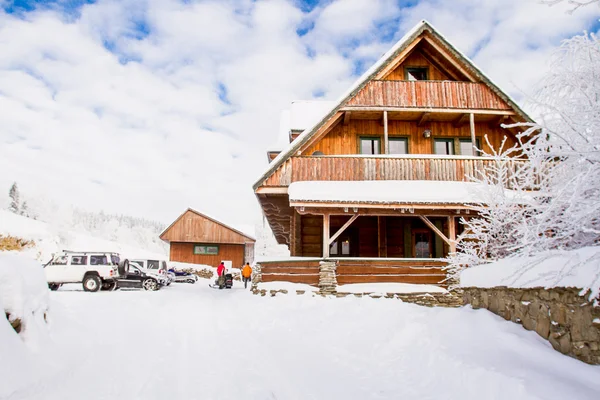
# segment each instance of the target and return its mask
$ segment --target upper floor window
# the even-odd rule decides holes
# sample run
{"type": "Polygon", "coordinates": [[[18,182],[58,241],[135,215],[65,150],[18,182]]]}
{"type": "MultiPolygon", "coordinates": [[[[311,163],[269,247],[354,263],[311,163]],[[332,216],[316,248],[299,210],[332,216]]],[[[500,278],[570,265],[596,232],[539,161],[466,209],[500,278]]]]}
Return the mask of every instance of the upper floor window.
{"type": "Polygon", "coordinates": [[[453,155],[455,154],[454,149],[454,140],[452,139],[434,139],[434,152],[435,154],[444,155],[453,155]]]}
{"type": "Polygon", "coordinates": [[[360,154],[375,155],[380,154],[380,139],[377,137],[360,137],[360,154]]]}
{"type": "Polygon", "coordinates": [[[390,137],[389,140],[389,153],[392,154],[408,154],[408,142],[407,138],[394,138],[390,137]]]}
{"type": "MultiPolygon", "coordinates": [[[[480,156],[481,154],[478,150],[477,153],[473,147],[471,139],[445,138],[435,138],[434,141],[434,153],[442,155],[452,155],[456,154],[468,156],[480,156]]],[[[476,147],[480,149],[480,143],[478,139],[476,139],[476,147]]]]}
{"type": "Polygon", "coordinates": [[[406,80],[411,81],[429,80],[428,79],[428,68],[424,67],[408,67],[410,68],[405,68],[406,80]]]}
{"type": "MultiPolygon", "coordinates": [[[[460,139],[459,142],[459,147],[460,153],[461,155],[476,156],[480,156],[481,152],[477,150],[474,149],[473,146],[471,139],[460,139]]],[[[480,148],[479,141],[477,138],[476,141],[475,145],[478,149],[480,148]]]]}

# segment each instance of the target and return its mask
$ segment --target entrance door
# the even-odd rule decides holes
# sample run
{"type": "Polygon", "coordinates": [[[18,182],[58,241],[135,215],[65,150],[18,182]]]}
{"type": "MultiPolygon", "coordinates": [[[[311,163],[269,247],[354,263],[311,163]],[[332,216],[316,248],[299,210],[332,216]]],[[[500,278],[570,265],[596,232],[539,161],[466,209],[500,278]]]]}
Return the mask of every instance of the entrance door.
{"type": "Polygon", "coordinates": [[[413,232],[413,256],[416,258],[432,258],[432,236],[430,231],[422,229],[415,229],[413,232]]]}

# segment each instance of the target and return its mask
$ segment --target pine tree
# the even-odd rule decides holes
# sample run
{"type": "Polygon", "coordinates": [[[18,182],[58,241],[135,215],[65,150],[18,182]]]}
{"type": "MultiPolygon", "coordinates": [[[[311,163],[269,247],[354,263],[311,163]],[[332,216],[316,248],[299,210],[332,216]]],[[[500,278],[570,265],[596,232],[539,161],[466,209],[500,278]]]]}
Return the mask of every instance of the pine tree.
{"type": "Polygon", "coordinates": [[[9,196],[11,200],[10,203],[9,207],[9,211],[10,211],[14,213],[19,214],[21,209],[20,202],[20,194],[16,182],[14,182],[9,191],[9,196]]]}

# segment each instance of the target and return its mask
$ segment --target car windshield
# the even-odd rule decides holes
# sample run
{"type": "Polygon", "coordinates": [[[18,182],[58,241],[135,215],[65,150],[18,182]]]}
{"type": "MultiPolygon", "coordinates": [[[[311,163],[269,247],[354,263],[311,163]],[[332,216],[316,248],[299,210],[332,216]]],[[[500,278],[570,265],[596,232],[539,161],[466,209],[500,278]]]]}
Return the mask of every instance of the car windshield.
{"type": "Polygon", "coordinates": [[[111,260],[112,264],[117,265],[119,264],[120,260],[119,256],[117,255],[111,255],[111,260]]]}

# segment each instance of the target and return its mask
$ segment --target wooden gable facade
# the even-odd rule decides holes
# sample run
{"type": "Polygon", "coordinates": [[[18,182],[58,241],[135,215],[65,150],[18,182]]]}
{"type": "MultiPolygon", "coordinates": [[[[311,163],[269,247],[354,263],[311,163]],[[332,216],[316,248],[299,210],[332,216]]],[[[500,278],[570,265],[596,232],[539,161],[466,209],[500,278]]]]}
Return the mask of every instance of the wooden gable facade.
{"type": "MultiPolygon", "coordinates": [[[[439,283],[445,279],[442,258],[454,251],[461,228],[457,218],[472,216],[470,207],[461,202],[437,201],[418,202],[405,200],[401,195],[397,199],[382,201],[364,194],[361,200],[340,197],[328,192],[321,198],[293,198],[291,189],[297,183],[326,181],[356,183],[356,190],[360,190],[360,182],[375,181],[437,181],[467,182],[469,177],[481,171],[491,160],[483,156],[505,143],[505,147],[515,145],[518,130],[500,125],[533,121],[515,103],[424,20],[401,40],[360,79],[340,102],[316,125],[298,135],[290,135],[290,147],[274,157],[267,171],[254,185],[254,190],[278,242],[289,245],[291,256],[338,260],[338,283],[380,282],[439,283]]],[[[263,279],[280,279],[284,275],[290,280],[314,283],[315,272],[297,275],[293,261],[280,266],[276,263],[263,263],[263,279]]]]}
{"type": "Polygon", "coordinates": [[[170,261],[209,265],[215,267],[222,261],[232,261],[232,266],[238,267],[247,262],[252,263],[254,258],[254,247],[255,239],[235,229],[192,209],[188,209],[182,214],[167,228],[160,234],[160,239],[170,244],[170,261]]]}

